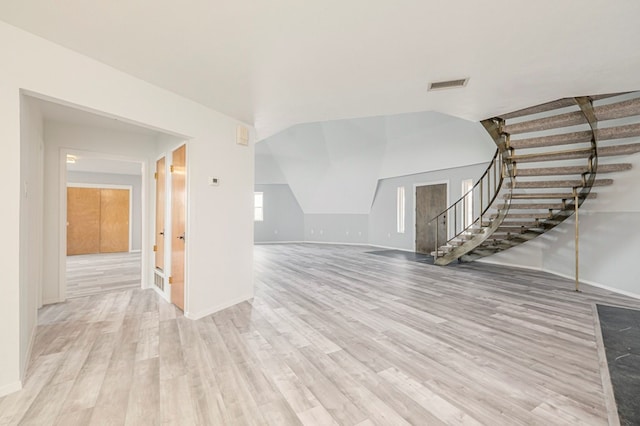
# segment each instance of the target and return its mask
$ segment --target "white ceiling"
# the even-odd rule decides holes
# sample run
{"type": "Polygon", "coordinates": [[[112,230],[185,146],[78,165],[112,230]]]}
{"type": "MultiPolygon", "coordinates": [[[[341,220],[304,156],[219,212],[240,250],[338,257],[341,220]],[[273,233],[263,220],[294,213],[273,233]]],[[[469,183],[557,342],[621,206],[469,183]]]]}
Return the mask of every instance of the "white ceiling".
{"type": "Polygon", "coordinates": [[[297,123],[433,110],[473,120],[566,96],[640,89],[640,50],[635,46],[640,39],[640,3],[636,0],[605,1],[601,0],[543,0],[522,2],[495,0],[491,2],[416,0],[383,1],[291,0],[192,0],[185,2],[170,0],[109,1],[63,0],[24,0],[0,2],[0,19],[256,126],[261,139],[297,123]],[[470,77],[468,87],[450,91],[426,92],[429,81],[470,77]]]}

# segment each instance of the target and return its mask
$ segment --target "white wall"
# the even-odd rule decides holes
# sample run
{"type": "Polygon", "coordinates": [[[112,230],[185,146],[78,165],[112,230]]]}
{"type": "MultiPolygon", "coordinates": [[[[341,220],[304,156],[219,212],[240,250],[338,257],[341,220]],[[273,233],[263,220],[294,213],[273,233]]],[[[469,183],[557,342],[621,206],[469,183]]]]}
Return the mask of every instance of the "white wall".
{"type": "Polygon", "coordinates": [[[257,143],[255,146],[255,184],[287,184],[287,179],[272,154],[268,144],[266,143],[257,143]]]}
{"type": "Polygon", "coordinates": [[[20,269],[19,291],[20,295],[19,305],[20,313],[20,378],[25,376],[31,344],[34,338],[37,319],[37,310],[41,304],[42,255],[43,207],[43,134],[42,117],[38,108],[28,97],[21,97],[20,127],[21,131],[20,184],[21,191],[20,202],[20,251],[19,255],[20,269]]]}
{"type": "Polygon", "coordinates": [[[288,184],[255,184],[255,192],[263,192],[263,221],[258,221],[254,223],[254,242],[299,241],[304,241],[304,230],[305,216],[290,188],[288,184]]]}
{"type": "Polygon", "coordinates": [[[274,157],[284,174],[301,207],[306,214],[367,214],[373,197],[384,150],[384,118],[373,118],[335,121],[298,125],[260,143],[267,143],[274,157]]]}
{"type": "MultiPolygon", "coordinates": [[[[497,148],[481,124],[434,112],[417,113],[303,124],[295,126],[260,142],[260,155],[256,158],[258,183],[285,183],[289,184],[305,214],[326,215],[344,214],[355,215],[368,214],[374,199],[377,182],[381,179],[469,165],[490,159],[497,148]],[[265,179],[278,180],[269,182],[265,179]]],[[[327,218],[327,224],[336,222],[331,218],[327,218]]]]}
{"type": "Polygon", "coordinates": [[[411,251],[415,250],[415,189],[417,185],[440,183],[447,183],[449,205],[462,196],[462,181],[466,179],[472,179],[475,183],[483,174],[491,157],[487,157],[487,163],[477,164],[441,170],[436,170],[403,176],[381,179],[378,183],[378,187],[368,220],[369,232],[369,243],[373,245],[396,248],[411,251]],[[397,187],[405,187],[405,233],[397,233],[397,187]]]}
{"type": "Polygon", "coordinates": [[[448,115],[435,112],[424,112],[391,116],[386,118],[386,136],[387,142],[379,178],[386,178],[460,167],[485,161],[489,161],[495,153],[496,145],[480,123],[468,121],[448,115]]]}
{"type": "MultiPolygon", "coordinates": [[[[198,317],[251,297],[253,293],[252,276],[253,219],[252,215],[254,163],[253,146],[246,147],[235,144],[237,121],[198,104],[123,73],[91,59],[0,22],[0,69],[4,70],[0,84],[0,115],[4,121],[0,131],[4,157],[15,161],[6,161],[0,172],[0,178],[7,183],[0,190],[5,206],[0,212],[0,220],[7,225],[0,253],[0,266],[3,271],[3,296],[0,300],[0,395],[19,388],[21,358],[20,283],[23,279],[20,268],[21,237],[20,233],[21,159],[20,91],[24,90],[92,110],[97,111],[174,134],[188,135],[188,219],[187,260],[188,282],[186,300],[187,315],[198,317]],[[214,174],[222,179],[219,187],[208,187],[206,178],[214,174]]],[[[51,246],[51,237],[45,247],[51,246]]]]}
{"type": "MultiPolygon", "coordinates": [[[[630,162],[633,166],[631,171],[615,173],[606,176],[614,179],[614,184],[609,187],[597,187],[592,190],[597,193],[597,198],[587,200],[579,210],[580,240],[580,281],[620,291],[640,297],[640,281],[638,277],[637,263],[640,258],[640,153],[624,158],[608,159],[603,161],[630,162]]],[[[544,249],[542,250],[543,270],[569,277],[574,277],[574,231],[575,223],[573,217],[539,238],[544,240],[544,249]]]]}

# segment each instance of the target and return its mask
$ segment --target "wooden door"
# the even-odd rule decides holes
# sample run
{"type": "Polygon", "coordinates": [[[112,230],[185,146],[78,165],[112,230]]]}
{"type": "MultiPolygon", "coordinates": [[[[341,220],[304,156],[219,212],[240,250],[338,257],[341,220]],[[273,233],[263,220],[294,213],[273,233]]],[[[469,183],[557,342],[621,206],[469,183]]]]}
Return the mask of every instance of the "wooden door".
{"type": "Polygon", "coordinates": [[[172,155],[171,180],[171,210],[172,226],[171,281],[171,302],[184,311],[185,277],[185,241],[186,219],[186,145],[184,145],[174,151],[172,155]]]}
{"type": "Polygon", "coordinates": [[[130,191],[126,189],[100,189],[100,253],[129,252],[129,228],[130,206],[130,191]]]}
{"type": "Polygon", "coordinates": [[[155,267],[160,270],[164,270],[165,238],[164,239],[165,225],[165,195],[166,185],[165,158],[163,157],[156,162],[156,199],[155,244],[155,267]]]}
{"type": "MultiPolygon", "coordinates": [[[[436,250],[436,227],[435,222],[429,223],[435,216],[444,211],[447,207],[447,184],[436,184],[416,187],[416,252],[428,254],[436,250]]],[[[438,247],[447,241],[447,230],[446,219],[439,219],[437,225],[438,243],[438,247]]]]}
{"type": "Polygon", "coordinates": [[[100,249],[100,189],[96,188],[89,188],[67,187],[67,255],[72,255],[98,253],[100,249]]]}

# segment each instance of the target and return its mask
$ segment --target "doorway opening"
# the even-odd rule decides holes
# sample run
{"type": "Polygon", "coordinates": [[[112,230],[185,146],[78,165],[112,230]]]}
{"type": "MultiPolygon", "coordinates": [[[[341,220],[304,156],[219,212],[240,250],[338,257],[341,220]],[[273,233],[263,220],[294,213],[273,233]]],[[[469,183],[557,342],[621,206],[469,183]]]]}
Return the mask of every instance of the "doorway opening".
{"type": "Polygon", "coordinates": [[[448,183],[435,183],[431,184],[416,184],[414,193],[415,197],[415,227],[416,231],[415,246],[415,251],[419,253],[429,254],[447,241],[447,230],[446,215],[436,223],[433,219],[447,208],[448,202],[448,183]]]}
{"type": "Polygon", "coordinates": [[[67,181],[66,188],[66,214],[66,298],[75,298],[131,289],[141,288],[142,210],[142,172],[143,166],[141,162],[110,159],[100,154],[75,152],[66,156],[67,181]]]}

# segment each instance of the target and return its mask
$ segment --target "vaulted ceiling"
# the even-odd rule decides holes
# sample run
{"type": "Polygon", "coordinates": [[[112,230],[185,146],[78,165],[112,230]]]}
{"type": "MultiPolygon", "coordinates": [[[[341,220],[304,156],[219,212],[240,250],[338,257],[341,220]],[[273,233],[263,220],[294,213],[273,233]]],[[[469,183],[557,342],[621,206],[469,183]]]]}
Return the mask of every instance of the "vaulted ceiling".
{"type": "Polygon", "coordinates": [[[0,19],[255,126],[261,139],[298,123],[433,110],[472,120],[566,96],[640,89],[640,51],[635,46],[640,39],[640,2],[635,0],[607,1],[544,0],[524,2],[497,0],[491,2],[416,0],[383,1],[359,0],[344,1],[330,0],[193,0],[182,2],[172,0],[100,1],[72,0],[24,0],[0,2],[0,19]],[[447,91],[427,92],[429,81],[470,77],[467,88],[447,91]]]}

